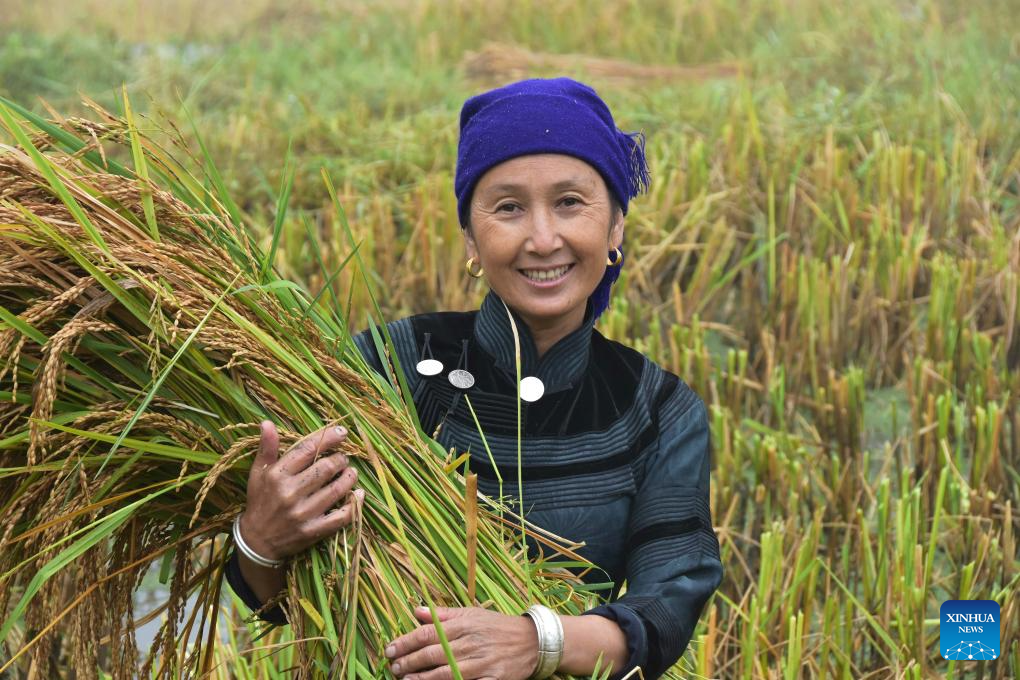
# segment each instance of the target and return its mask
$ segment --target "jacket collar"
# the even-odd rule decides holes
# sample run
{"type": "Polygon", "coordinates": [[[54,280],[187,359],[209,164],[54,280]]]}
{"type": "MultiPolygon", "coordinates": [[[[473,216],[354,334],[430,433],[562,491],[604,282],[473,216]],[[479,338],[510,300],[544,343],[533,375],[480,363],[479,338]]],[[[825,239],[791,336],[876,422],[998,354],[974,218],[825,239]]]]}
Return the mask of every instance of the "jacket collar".
{"type": "MultiPolygon", "coordinates": [[[[580,327],[558,341],[539,359],[536,347],[530,329],[517,313],[511,310],[520,340],[521,362],[521,377],[532,376],[538,377],[545,385],[546,393],[568,388],[577,383],[580,376],[587,368],[590,355],[593,328],[595,321],[592,304],[589,299],[586,308],[585,317],[580,327]]],[[[483,301],[475,320],[474,337],[482,348],[495,359],[496,366],[514,376],[516,372],[514,336],[508,312],[509,308],[491,289],[483,301]]]]}

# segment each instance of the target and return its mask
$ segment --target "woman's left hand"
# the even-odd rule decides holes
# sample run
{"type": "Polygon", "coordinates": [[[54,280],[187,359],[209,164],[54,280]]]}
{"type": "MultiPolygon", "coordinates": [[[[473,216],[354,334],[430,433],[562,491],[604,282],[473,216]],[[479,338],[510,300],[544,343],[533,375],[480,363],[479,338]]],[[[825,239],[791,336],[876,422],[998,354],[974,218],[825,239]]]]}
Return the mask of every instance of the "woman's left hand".
{"type": "MultiPolygon", "coordinates": [[[[435,609],[459,669],[464,680],[525,680],[530,677],[538,662],[538,642],[536,629],[530,617],[507,615],[476,607],[466,608],[450,608],[436,607],[435,609]]],[[[414,615],[423,625],[411,632],[396,639],[386,647],[386,655],[391,661],[391,670],[397,677],[406,680],[453,680],[453,675],[427,607],[415,608],[414,615]]]]}

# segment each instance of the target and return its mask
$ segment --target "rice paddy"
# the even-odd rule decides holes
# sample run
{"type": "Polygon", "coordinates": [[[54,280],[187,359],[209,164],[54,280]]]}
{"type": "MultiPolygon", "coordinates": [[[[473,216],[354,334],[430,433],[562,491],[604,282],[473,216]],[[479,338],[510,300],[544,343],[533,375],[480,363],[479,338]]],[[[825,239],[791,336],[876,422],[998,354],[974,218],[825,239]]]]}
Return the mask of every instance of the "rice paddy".
{"type": "MultiPolygon", "coordinates": [[[[237,338],[202,333],[234,314],[231,323],[252,328],[273,322],[310,346],[315,366],[333,366],[329,337],[414,312],[475,308],[484,285],[466,277],[452,186],[459,103],[494,81],[566,73],[592,82],[613,109],[622,128],[645,130],[653,182],[627,216],[627,264],[598,329],[631,344],[683,378],[704,398],[712,411],[714,519],[727,571],[677,672],[682,678],[1020,678],[1020,20],[1014,2],[995,0],[963,7],[949,1],[825,3],[804,0],[713,0],[705,3],[572,1],[499,6],[465,1],[216,5],[179,0],[172,3],[84,3],[54,14],[48,0],[9,10],[0,47],[0,95],[91,141],[92,160],[138,169],[139,144],[158,156],[145,168],[171,174],[193,204],[177,205],[124,184],[121,236],[147,243],[196,209],[216,215],[231,238],[190,237],[225,250],[224,262],[253,261],[224,280],[210,261],[187,276],[203,277],[201,300],[171,300],[171,284],[125,290],[117,302],[143,321],[134,338],[111,340],[101,316],[78,318],[80,332],[98,337],[59,348],[102,358],[118,375],[119,399],[136,407],[160,377],[183,407],[159,401],[130,423],[133,410],[76,423],[67,403],[29,422],[31,396],[47,389],[83,394],[112,387],[72,363],[62,376],[43,370],[54,353],[32,354],[46,324],[73,310],[73,296],[62,296],[63,308],[20,308],[25,284],[10,284],[8,262],[0,263],[0,501],[6,524],[0,546],[0,664],[7,674],[100,677],[141,661],[121,636],[127,621],[107,621],[86,597],[77,612],[55,621],[46,642],[21,653],[33,636],[73,601],[90,572],[43,589],[50,618],[23,618],[15,608],[35,576],[21,563],[58,532],[42,517],[74,519],[80,498],[56,498],[43,515],[17,514],[30,469],[62,446],[76,446],[94,471],[106,456],[120,470],[143,443],[195,491],[223,454],[239,456],[250,431],[225,429],[202,411],[256,423],[259,411],[238,396],[236,380],[251,364],[279,372],[314,409],[265,394],[295,433],[362,405],[368,386],[323,407],[314,388],[338,375],[331,370],[310,370],[307,357],[243,356],[237,338]],[[1001,657],[991,662],[952,662],[941,659],[938,606],[947,599],[993,599],[1001,605],[1001,657]],[[231,369],[211,372],[203,395],[176,386],[190,385],[201,359],[184,347],[191,334],[231,369]],[[161,441],[155,433],[166,414],[218,437],[161,441]],[[110,119],[82,103],[85,97],[114,113],[110,119]]],[[[123,520],[110,553],[84,551],[79,569],[111,574],[131,554],[160,567],[162,581],[178,584],[170,606],[176,617],[189,590],[221,606],[195,609],[201,620],[167,621],[156,663],[144,672],[172,676],[187,667],[207,670],[214,677],[290,677],[291,669],[328,654],[277,644],[294,635],[243,623],[243,606],[218,590],[231,502],[238,478],[208,494],[193,527],[134,535],[123,520]],[[225,640],[203,659],[189,659],[173,642],[187,627],[225,640]],[[193,561],[137,551],[144,545],[179,545],[186,536],[193,561]]],[[[6,164],[0,177],[0,241],[26,220],[10,213],[17,187],[6,164]]],[[[330,592],[317,591],[314,558],[291,594],[310,596],[309,609],[326,610],[330,592]]],[[[153,504],[153,517],[194,507],[196,495],[153,504]]],[[[121,612],[136,582],[126,578],[105,605],[121,612]]],[[[403,471],[395,443],[364,435],[403,471]]],[[[390,553],[372,555],[380,571],[401,569],[390,553]]],[[[461,552],[444,556],[437,568],[466,568],[461,552]]],[[[504,564],[507,583],[527,583],[527,573],[504,564]]],[[[310,613],[304,634],[331,637],[310,613]]],[[[454,527],[457,498],[439,504],[454,527]]],[[[27,148],[6,124],[2,143],[27,148]]],[[[399,395],[391,394],[385,413],[400,413],[399,395]]],[[[447,453],[435,451],[437,476],[447,453]]]]}

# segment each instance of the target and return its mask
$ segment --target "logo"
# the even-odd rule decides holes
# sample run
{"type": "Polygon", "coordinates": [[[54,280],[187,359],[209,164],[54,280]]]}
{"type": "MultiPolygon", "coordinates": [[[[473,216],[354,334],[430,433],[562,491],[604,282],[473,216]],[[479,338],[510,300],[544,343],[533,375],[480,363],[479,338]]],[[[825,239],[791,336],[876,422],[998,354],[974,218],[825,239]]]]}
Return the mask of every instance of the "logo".
{"type": "Polygon", "coordinates": [[[950,660],[995,660],[1000,652],[1000,607],[997,602],[990,600],[948,600],[940,606],[940,648],[943,658],[950,660]]]}

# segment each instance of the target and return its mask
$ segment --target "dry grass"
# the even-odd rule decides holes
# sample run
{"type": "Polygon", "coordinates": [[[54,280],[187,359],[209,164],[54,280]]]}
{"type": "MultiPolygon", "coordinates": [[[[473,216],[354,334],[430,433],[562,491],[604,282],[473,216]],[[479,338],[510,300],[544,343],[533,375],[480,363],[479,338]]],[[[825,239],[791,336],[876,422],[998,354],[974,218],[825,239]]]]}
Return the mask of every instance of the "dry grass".
{"type": "Polygon", "coordinates": [[[737,77],[741,71],[740,65],[735,63],[724,63],[708,65],[646,65],[615,59],[598,58],[580,54],[555,54],[535,52],[516,45],[488,43],[479,50],[466,53],[461,62],[461,66],[468,77],[490,84],[499,84],[530,77],[551,77],[556,74],[579,72],[602,81],[626,84],[661,81],[673,83],[737,77]]]}

